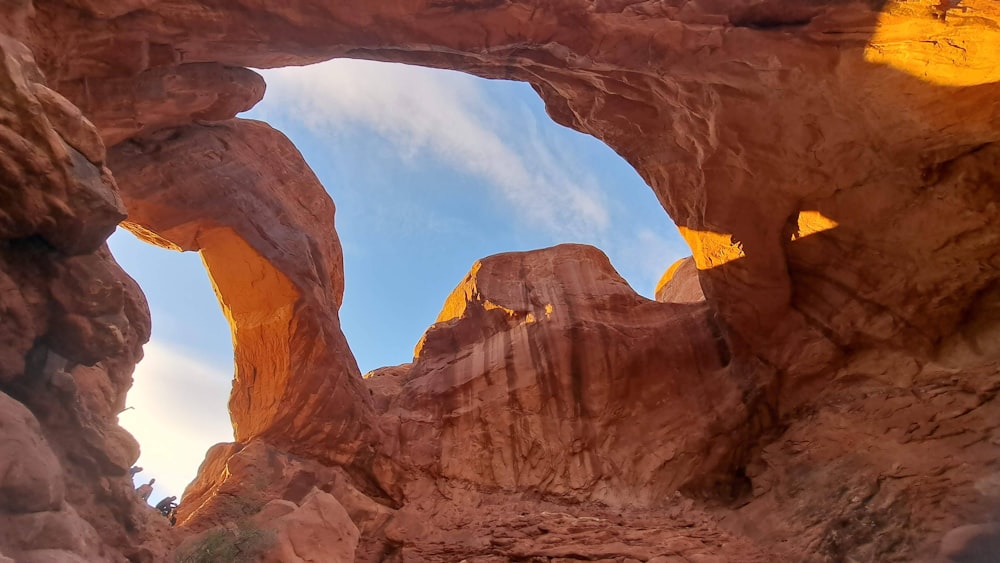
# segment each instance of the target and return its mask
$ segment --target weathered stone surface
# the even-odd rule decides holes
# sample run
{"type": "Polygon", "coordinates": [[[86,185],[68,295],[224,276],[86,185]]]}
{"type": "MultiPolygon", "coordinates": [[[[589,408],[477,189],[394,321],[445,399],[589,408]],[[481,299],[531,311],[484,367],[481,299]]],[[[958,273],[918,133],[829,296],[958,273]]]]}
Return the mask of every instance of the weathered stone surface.
{"type": "Polygon", "coordinates": [[[975,562],[992,560],[1000,550],[1000,525],[994,521],[982,524],[962,526],[951,531],[942,539],[939,555],[942,561],[952,562],[971,561],[975,562]]]}
{"type": "MultiPolygon", "coordinates": [[[[178,550],[183,551],[204,536],[206,530],[219,529],[231,523],[252,520],[255,529],[287,530],[287,526],[276,521],[296,510],[319,490],[334,497],[339,507],[333,511],[346,510],[350,549],[359,549],[358,559],[364,561],[378,561],[387,548],[383,529],[395,510],[387,505],[392,502],[367,484],[364,492],[355,487],[353,478],[342,469],[288,454],[258,440],[247,444],[218,444],[210,450],[197,478],[186,489],[179,509],[179,521],[182,533],[196,532],[178,550]],[[364,536],[360,546],[352,528],[364,536]]],[[[303,517],[315,508],[323,512],[329,500],[320,499],[321,506],[308,509],[294,518],[303,517]]],[[[286,536],[279,544],[279,551],[298,540],[286,536]]],[[[334,530],[331,535],[342,533],[334,530]]]]}
{"type": "MultiPolygon", "coordinates": [[[[221,443],[213,446],[208,450],[196,477],[186,488],[177,511],[177,522],[184,526],[192,513],[201,511],[199,531],[222,522],[237,515],[227,507],[218,508],[210,507],[208,503],[217,504],[221,497],[220,488],[226,484],[235,473],[227,468],[228,459],[244,450],[244,445],[236,443],[221,443]],[[205,512],[223,512],[222,517],[210,516],[205,512]]],[[[241,479],[241,475],[236,474],[234,481],[241,479]]],[[[244,489],[249,488],[249,484],[244,484],[244,489]]],[[[247,453],[255,451],[251,448],[247,453]]]]}
{"type": "Polygon", "coordinates": [[[254,514],[264,506],[279,499],[297,505],[316,487],[334,495],[362,531],[377,532],[393,510],[355,489],[352,478],[339,467],[330,467],[314,461],[289,454],[258,440],[245,445],[236,443],[218,444],[210,449],[196,479],[186,489],[178,513],[178,522],[187,528],[199,531],[214,525],[219,525],[254,514]]]}
{"type": "Polygon", "coordinates": [[[360,533],[345,510],[332,495],[315,489],[303,500],[301,505],[289,513],[272,520],[260,523],[264,530],[271,530],[275,535],[275,545],[260,558],[261,563],[302,563],[314,561],[323,561],[333,563],[353,563],[360,533]]]}
{"type": "Polygon", "coordinates": [[[297,64],[345,55],[460,69],[485,76],[531,80],[556,121],[600,137],[636,166],[690,241],[705,272],[701,280],[728,327],[754,346],[757,354],[800,378],[823,369],[861,341],[890,341],[895,345],[931,344],[954,327],[968,303],[996,275],[953,264],[995,263],[994,207],[979,205],[990,193],[951,184],[966,166],[992,168],[992,152],[981,148],[997,139],[999,111],[994,103],[997,6],[988,0],[968,0],[946,15],[930,1],[820,4],[796,1],[657,4],[635,1],[599,3],[570,0],[561,2],[460,4],[440,3],[298,5],[267,6],[235,1],[185,11],[182,2],[152,3],[144,9],[71,10],[55,1],[39,7],[34,29],[35,45],[57,86],[85,79],[112,80],[193,62],[264,67],[297,64]],[[910,236],[932,216],[941,236],[910,236]],[[827,319],[827,293],[839,300],[840,318],[827,319]],[[923,205],[932,193],[952,194],[923,205]],[[893,281],[874,285],[862,276],[893,281]],[[126,18],[129,33],[116,33],[126,18]]]}
{"type": "Polygon", "coordinates": [[[54,92],[49,91],[29,51],[24,45],[5,35],[0,35],[0,72],[4,78],[0,86],[0,102],[5,111],[0,117],[0,164],[0,196],[6,204],[0,214],[0,238],[10,239],[40,236],[59,250],[69,254],[83,254],[95,251],[102,244],[125,214],[112,178],[103,164],[104,150],[94,130],[71,105],[54,92]]]}
{"type": "MultiPolygon", "coordinates": [[[[138,504],[130,487],[125,487],[126,495],[115,495],[107,489],[99,500],[103,503],[103,515],[85,501],[92,492],[93,484],[80,486],[78,477],[64,474],[65,456],[61,460],[48,444],[40,424],[25,406],[0,392],[0,546],[18,561],[59,562],[68,561],[109,562],[122,560],[121,551],[132,543],[117,522],[105,522],[98,527],[116,529],[111,533],[101,534],[90,522],[79,514],[75,506],[87,511],[91,517],[128,518],[131,503],[138,504]],[[77,489],[67,488],[67,476],[77,489]]],[[[155,523],[141,521],[131,524],[144,532],[146,542],[153,543],[155,523]]],[[[91,444],[94,451],[114,451],[107,441],[91,444]]],[[[80,471],[84,464],[71,464],[70,471],[80,471]]],[[[154,548],[161,554],[166,550],[164,545],[154,548]]],[[[135,556],[141,550],[130,553],[135,556]]]]}
{"type": "Polygon", "coordinates": [[[236,557],[240,561],[263,563],[303,563],[310,562],[353,563],[360,533],[347,513],[334,496],[314,488],[299,504],[286,500],[272,500],[251,515],[244,515],[237,522],[230,521],[187,537],[178,548],[179,557],[190,557],[196,560],[228,560],[236,557]]]}
{"type": "Polygon", "coordinates": [[[206,528],[253,515],[273,499],[285,500],[297,504],[318,484],[329,480],[333,470],[314,461],[301,459],[276,449],[261,441],[254,441],[248,444],[218,444],[210,449],[197,478],[185,490],[178,512],[178,522],[199,531],[206,528]],[[197,523],[187,521],[194,514],[198,515],[197,523]]]}
{"type": "Polygon", "coordinates": [[[125,285],[116,277],[120,271],[116,264],[108,259],[108,254],[95,254],[71,258],[63,262],[53,275],[49,288],[54,304],[50,332],[46,341],[51,350],[61,356],[86,365],[92,365],[104,358],[120,355],[124,350],[129,323],[125,307],[125,285]]]}
{"type": "Polygon", "coordinates": [[[372,446],[373,416],[369,394],[363,389],[359,370],[339,326],[338,311],[343,295],[342,252],[333,228],[334,204],[288,139],[262,122],[235,120],[224,123],[169,129],[119,145],[112,151],[111,160],[131,216],[126,226],[148,241],[175,249],[200,250],[234,334],[236,372],[230,406],[237,441],[245,442],[259,436],[295,452],[347,463],[372,446]]]}
{"type": "Polygon", "coordinates": [[[655,291],[655,299],[660,302],[669,303],[693,303],[704,301],[705,297],[701,285],[697,267],[693,258],[689,257],[679,260],[670,266],[658,282],[655,291]]]}
{"type": "Polygon", "coordinates": [[[209,63],[201,63],[148,69],[137,76],[99,80],[82,79],[61,84],[61,91],[73,100],[90,118],[100,130],[105,143],[110,147],[131,137],[173,126],[186,125],[194,121],[219,121],[229,119],[255,105],[263,96],[265,87],[263,78],[248,69],[209,63]]]}
{"type": "Polygon", "coordinates": [[[30,17],[34,15],[32,0],[10,0],[0,4],[0,34],[16,38],[21,38],[28,34],[28,28],[27,24],[30,17]]]}
{"type": "Polygon", "coordinates": [[[81,560],[102,561],[111,561],[106,548],[94,529],[71,509],[67,507],[63,510],[56,510],[11,516],[7,515],[0,516],[3,526],[3,541],[5,546],[12,554],[16,553],[19,560],[71,560],[75,557],[81,560]],[[55,555],[62,555],[63,559],[54,558],[55,555]]]}
{"type": "MultiPolygon", "coordinates": [[[[449,297],[437,321],[424,336],[402,388],[386,409],[387,416],[396,421],[395,442],[384,455],[398,461],[408,460],[444,477],[511,490],[533,490],[581,500],[596,500],[618,506],[626,504],[650,505],[683,486],[731,496],[734,470],[741,465],[756,408],[767,409],[764,385],[766,374],[753,372],[749,362],[733,362],[729,344],[722,338],[706,305],[660,304],[636,295],[597,248],[579,245],[562,245],[544,250],[496,255],[479,261],[449,297]]],[[[366,379],[371,383],[392,375],[383,374],[366,379]]]]}
{"type": "MultiPolygon", "coordinates": [[[[641,560],[661,554],[683,555],[693,561],[713,556],[728,560],[767,561],[786,552],[760,548],[720,527],[716,516],[699,508],[698,503],[679,494],[667,495],[656,510],[627,507],[612,508],[591,503],[527,500],[505,493],[485,492],[461,482],[441,480],[398,511],[375,502],[350,484],[351,477],[315,462],[284,454],[257,441],[247,446],[228,445],[215,447],[209,457],[218,461],[222,454],[231,456],[224,468],[204,466],[199,476],[224,476],[225,483],[216,489],[183,526],[180,533],[195,531],[178,550],[183,552],[212,533],[241,520],[253,522],[253,529],[272,530],[285,518],[305,508],[318,489],[329,492],[344,509],[361,535],[354,560],[363,562],[392,561],[503,561],[541,557],[599,556],[613,561],[625,557],[641,560]]],[[[197,481],[185,493],[184,504],[202,497],[195,493],[197,481]]],[[[336,524],[329,535],[335,536],[352,527],[336,524]]],[[[330,521],[343,522],[338,516],[330,521]]]]}
{"type": "MultiPolygon", "coordinates": [[[[124,186],[134,229],[164,245],[203,251],[237,336],[237,379],[231,404],[239,445],[216,449],[189,495],[199,503],[188,526],[228,515],[214,504],[254,482],[205,472],[248,466],[270,467],[265,500],[310,487],[347,487],[388,509],[342,503],[363,533],[358,559],[621,559],[916,560],[963,553],[958,531],[995,519],[996,379],[1000,264],[1000,144],[999,8],[991,0],[821,3],[802,0],[672,2],[616,1],[263,3],[254,1],[49,0],[0,4],[0,30],[31,45],[48,83],[15,41],[0,39],[0,300],[0,389],[29,407],[65,472],[68,504],[95,529],[111,558],[154,559],[171,543],[141,516],[123,476],[131,446],[113,428],[141,342],[148,336],[148,315],[135,288],[98,247],[123,213],[98,140],[118,144],[111,164],[124,186]],[[431,328],[411,365],[378,371],[362,384],[336,318],[342,284],[332,206],[287,140],[257,123],[191,124],[226,119],[259,97],[259,80],[240,68],[303,64],[338,56],[414,63],[533,83],[555,121],[601,138],[636,167],[690,242],[705,302],[653,304],[581,265],[537,268],[529,288],[514,269],[474,273],[445,309],[457,315],[431,328]],[[519,525],[508,511],[538,494],[648,505],[609,535],[592,534],[586,517],[603,518],[605,508],[579,503],[589,513],[556,518],[560,532],[505,534],[519,525]],[[685,525],[653,502],[678,488],[722,502],[669,553],[634,546],[629,529],[656,527],[637,544],[660,545],[685,525]],[[78,105],[102,128],[100,135],[56,90],[78,105]],[[472,497],[492,494],[501,508],[494,512],[472,497]],[[259,461],[251,452],[266,452],[281,463],[259,461]],[[487,534],[513,542],[485,546],[487,534]],[[88,290],[109,303],[87,303],[88,290]]],[[[31,556],[100,560],[89,546],[73,544],[31,556]]],[[[701,503],[681,499],[684,514],[703,514],[701,503]]]]}
{"type": "Polygon", "coordinates": [[[0,393],[0,504],[4,513],[31,513],[58,509],[64,498],[65,485],[60,464],[42,434],[38,421],[23,405],[5,394],[0,393]]]}
{"type": "MultiPolygon", "coordinates": [[[[144,519],[126,471],[139,452],[135,440],[117,425],[116,414],[122,409],[134,366],[149,335],[149,316],[143,296],[106,251],[104,240],[125,215],[113,179],[104,164],[104,146],[95,128],[74,105],[49,88],[26,47],[8,36],[0,36],[0,312],[0,393],[3,452],[0,473],[0,550],[19,561],[150,561],[167,552],[169,543],[155,522],[144,519]]],[[[26,5],[7,2],[5,9],[26,5]]]]}
{"type": "MultiPolygon", "coordinates": [[[[546,500],[519,500],[506,495],[484,494],[467,490],[446,488],[442,492],[449,497],[418,504],[401,511],[387,533],[396,543],[389,560],[405,561],[497,563],[522,560],[559,561],[721,561],[759,562],[795,559],[782,550],[765,550],[720,528],[715,517],[679,495],[665,498],[662,509],[651,511],[628,507],[616,509],[587,503],[562,504],[546,500]]],[[[371,562],[385,559],[364,559],[371,562]]]]}
{"type": "Polygon", "coordinates": [[[819,390],[801,416],[795,417],[781,437],[762,449],[759,458],[746,467],[753,486],[752,499],[729,520],[733,530],[771,544],[807,545],[815,557],[833,561],[851,556],[859,560],[931,560],[942,533],[966,523],[979,523],[990,518],[1000,499],[996,469],[987,461],[995,455],[1000,427],[1000,405],[993,399],[1000,382],[994,360],[966,363],[959,379],[938,364],[882,351],[857,356],[819,390]]]}

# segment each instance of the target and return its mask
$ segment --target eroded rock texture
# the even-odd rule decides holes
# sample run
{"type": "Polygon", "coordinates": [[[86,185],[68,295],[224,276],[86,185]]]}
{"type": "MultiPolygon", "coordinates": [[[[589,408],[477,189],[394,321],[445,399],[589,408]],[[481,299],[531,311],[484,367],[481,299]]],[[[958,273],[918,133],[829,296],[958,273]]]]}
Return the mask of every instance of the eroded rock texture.
{"type": "Polygon", "coordinates": [[[339,326],[338,311],[343,294],[342,250],[333,228],[334,204],[292,144],[283,135],[261,122],[233,120],[222,123],[168,129],[115,146],[110,158],[131,213],[126,226],[153,243],[181,250],[200,250],[225,313],[234,329],[236,372],[230,404],[236,439],[242,441],[262,435],[274,443],[344,464],[359,456],[359,448],[371,450],[371,405],[362,388],[359,370],[339,326]]]}
{"type": "Polygon", "coordinates": [[[669,267],[657,284],[655,291],[655,299],[660,302],[671,303],[696,303],[704,300],[705,296],[701,286],[699,271],[693,257],[688,257],[679,260],[669,267]]]}
{"type": "Polygon", "coordinates": [[[94,561],[161,558],[182,534],[222,529],[248,517],[276,534],[270,561],[323,551],[364,561],[638,560],[642,561],[759,560],[871,561],[969,557],[996,536],[1000,319],[998,173],[1000,169],[1000,9],[992,0],[832,2],[795,0],[380,2],[253,2],[246,0],[17,0],[0,5],[0,149],[0,293],[5,314],[0,333],[0,389],[7,397],[4,433],[50,469],[27,478],[15,463],[0,483],[4,517],[42,514],[72,532],[31,535],[22,519],[3,527],[0,551],[21,561],[54,556],[94,561]],[[556,121],[600,138],[636,166],[692,246],[693,258],[666,275],[656,303],[634,295],[596,250],[572,246],[483,259],[459,285],[409,365],[384,368],[362,382],[336,319],[342,291],[341,257],[329,199],[289,142],[263,124],[230,119],[260,98],[263,85],[249,68],[302,64],[341,56],[412,63],[531,82],[556,121]],[[237,342],[237,373],[230,407],[239,443],[215,447],[185,496],[182,528],[167,538],[143,522],[123,478],[136,446],[114,423],[149,324],[142,296],[100,245],[124,212],[128,206],[130,228],[159,245],[203,252],[237,342]],[[321,540],[307,533],[321,519],[337,530],[321,540]],[[107,170],[103,144],[113,145],[107,170]]]}
{"type": "Polygon", "coordinates": [[[26,47],[10,37],[0,34],[0,199],[0,311],[0,499],[0,553],[19,561],[94,561],[149,560],[165,551],[162,523],[150,519],[136,498],[126,472],[138,456],[138,443],[117,425],[116,414],[122,411],[133,368],[149,335],[149,314],[140,290],[111,258],[103,242],[125,215],[113,178],[105,165],[105,148],[93,125],[66,99],[49,88],[26,47]]]}
{"type": "Polygon", "coordinates": [[[449,297],[436,324],[426,332],[407,373],[376,374],[370,378],[379,394],[386,393],[374,379],[391,376],[400,386],[387,394],[387,434],[398,438],[385,455],[399,463],[412,462],[446,478],[512,490],[532,490],[578,500],[597,500],[614,506],[655,504],[679,488],[742,486],[732,482],[735,468],[742,465],[757,408],[766,410],[764,374],[753,370],[751,361],[732,362],[732,353],[706,305],[661,304],[638,296],[616,272],[601,251],[588,246],[564,245],[541,251],[500,255],[481,260],[449,297]]]}

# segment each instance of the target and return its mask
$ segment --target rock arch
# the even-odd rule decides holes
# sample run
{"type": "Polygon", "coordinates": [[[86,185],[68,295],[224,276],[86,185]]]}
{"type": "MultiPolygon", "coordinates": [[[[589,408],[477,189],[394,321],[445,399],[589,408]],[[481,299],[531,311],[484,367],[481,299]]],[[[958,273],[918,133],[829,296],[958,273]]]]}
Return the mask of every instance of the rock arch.
{"type": "MultiPolygon", "coordinates": [[[[266,443],[285,449],[264,458],[306,455],[287,464],[343,463],[380,483],[354,483],[375,498],[392,488],[396,460],[367,449],[384,431],[337,327],[339,249],[331,232],[313,231],[333,216],[313,217],[272,190],[285,171],[313,181],[286,141],[263,126],[230,119],[260,97],[261,80],[245,68],[303,64],[342,56],[411,63],[531,82],[555,121],[599,137],[636,167],[692,244],[706,301],[735,366],[770,366],[747,377],[764,392],[763,415],[747,417],[750,441],[761,438],[733,470],[747,481],[752,502],[729,510],[757,543],[773,547],[786,541],[829,557],[911,556],[954,526],[983,517],[988,504],[991,421],[997,418],[993,311],[1000,269],[997,195],[1000,128],[996,56],[1000,15],[989,0],[964,0],[961,10],[920,2],[668,2],[622,1],[287,3],[151,1],[48,0],[5,4],[0,30],[30,47],[49,84],[13,39],[4,41],[4,107],[29,108],[0,118],[12,154],[53,174],[36,186],[3,160],[5,180],[18,194],[45,193],[46,197],[13,199],[3,261],[19,266],[27,253],[56,268],[71,263],[73,253],[107,266],[99,237],[120,215],[96,132],[112,147],[109,161],[137,227],[164,244],[202,250],[240,338],[268,350],[258,355],[245,347],[232,407],[240,439],[262,438],[229,456],[254,461],[266,443]],[[226,209],[196,198],[180,210],[161,200],[191,181],[229,196],[226,209]],[[238,213],[280,209],[297,224],[273,241],[238,213]],[[282,159],[224,162],[221,152],[260,154],[256,135],[281,148],[282,159]],[[289,374],[285,345],[320,386],[313,394],[289,374]],[[937,435],[969,437],[935,442],[937,456],[913,454],[937,435]],[[781,504],[784,497],[806,507],[826,506],[823,517],[781,504]],[[164,157],[194,147],[200,147],[190,163],[164,157]],[[52,225],[75,225],[84,237],[63,237],[52,225]],[[283,262],[284,244],[311,261],[283,262]],[[940,519],[926,515],[945,496],[949,503],[940,519]],[[770,514],[793,524],[781,533],[770,514]],[[844,443],[863,443],[844,457],[844,443]],[[815,229],[818,216],[834,228],[815,229]]],[[[77,459],[114,450],[111,417],[61,417],[73,407],[21,386],[32,377],[21,367],[38,340],[55,338],[58,322],[32,323],[27,313],[58,297],[18,266],[19,277],[4,282],[20,299],[4,392],[22,392],[71,477],[51,476],[86,483],[77,459]],[[83,457],[64,445],[78,426],[99,435],[83,457]]],[[[64,311],[78,330],[108,330],[96,355],[66,351],[72,362],[108,364],[109,406],[128,386],[120,372],[137,357],[144,330],[142,306],[124,299],[113,308],[64,311]]],[[[421,545],[421,534],[402,506],[384,536],[396,544],[421,545]]],[[[142,539],[98,523],[101,540],[140,558],[142,539]]],[[[124,471],[122,454],[91,471],[112,477],[124,471]]],[[[110,287],[129,287],[113,267],[95,276],[110,287]]],[[[329,474],[320,481],[344,502],[353,497],[329,474]]],[[[97,493],[70,498],[67,506],[92,507],[97,493]]],[[[359,501],[354,512],[380,518],[380,509],[359,501]]],[[[48,512],[74,521],[68,509],[53,505],[48,512]]],[[[93,555],[83,544],[57,548],[93,555]]],[[[127,507],[116,480],[111,497],[127,507]]],[[[409,492],[388,491],[398,501],[409,492]]]]}

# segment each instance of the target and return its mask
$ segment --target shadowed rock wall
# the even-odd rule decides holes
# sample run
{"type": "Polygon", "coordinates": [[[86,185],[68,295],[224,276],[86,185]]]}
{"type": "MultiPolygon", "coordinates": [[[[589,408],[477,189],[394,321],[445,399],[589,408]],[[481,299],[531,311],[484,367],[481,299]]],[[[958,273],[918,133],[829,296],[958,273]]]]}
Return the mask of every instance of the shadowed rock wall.
{"type": "Polygon", "coordinates": [[[160,537],[129,495],[125,473],[136,446],[114,423],[149,324],[141,294],[100,246],[128,207],[130,228],[158,245],[202,251],[236,340],[237,370],[230,406],[239,443],[213,449],[184,503],[190,531],[236,517],[221,500],[253,493],[267,497],[281,549],[309,544],[287,534],[288,524],[347,512],[360,534],[356,557],[370,560],[557,557],[733,556],[718,545],[758,545],[761,558],[905,560],[940,549],[955,553],[990,520],[999,500],[996,482],[998,243],[1000,8],[990,0],[885,2],[560,0],[556,1],[338,3],[157,0],[18,0],[1,6],[0,171],[3,306],[0,378],[15,436],[56,470],[31,486],[7,477],[0,486],[13,514],[69,514],[79,533],[25,536],[26,524],[4,526],[3,553],[56,549],[89,560],[154,559],[180,538],[160,537]],[[303,64],[340,56],[404,62],[531,82],[555,121],[600,138],[637,168],[691,245],[705,302],[653,303],[634,296],[594,250],[564,248],[484,259],[455,292],[409,366],[390,367],[362,383],[337,321],[343,274],[331,203],[288,140],[261,124],[230,119],[261,98],[262,80],[247,68],[303,64]],[[669,531],[692,519],[686,544],[644,535],[649,551],[627,552],[622,541],[586,539],[587,553],[553,552],[546,543],[588,537],[576,518],[610,518],[594,501],[620,507],[623,526],[647,521],[669,531]],[[564,532],[528,516],[538,494],[555,503],[576,502],[564,532]],[[250,485],[233,468],[264,451],[269,482],[250,485]],[[486,543],[460,531],[471,520],[496,539],[522,524],[525,541],[486,543]]]}

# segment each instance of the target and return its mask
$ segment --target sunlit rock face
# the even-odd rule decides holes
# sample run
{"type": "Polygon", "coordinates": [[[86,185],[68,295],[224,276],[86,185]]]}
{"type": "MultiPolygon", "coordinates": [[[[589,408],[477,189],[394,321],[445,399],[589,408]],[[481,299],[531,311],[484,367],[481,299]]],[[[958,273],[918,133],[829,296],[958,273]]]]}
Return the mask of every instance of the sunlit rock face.
{"type": "Polygon", "coordinates": [[[669,267],[657,284],[655,291],[655,299],[660,302],[669,303],[696,303],[705,300],[705,295],[701,287],[699,270],[693,257],[688,257],[679,260],[669,267]]]}
{"type": "MultiPolygon", "coordinates": [[[[503,489],[537,491],[574,499],[599,501],[614,505],[650,505],[681,488],[709,487],[731,493],[736,468],[741,466],[750,439],[752,410],[762,405],[764,375],[748,370],[749,362],[733,362],[730,348],[706,305],[660,304],[637,295],[595,247],[563,245],[540,251],[504,254],[481,259],[448,299],[437,323],[425,333],[402,385],[385,410],[399,442],[386,455],[400,462],[410,461],[444,477],[503,489]]],[[[390,373],[368,378],[397,377],[390,373]]]]}
{"type": "MultiPolygon", "coordinates": [[[[88,561],[156,560],[178,539],[144,520],[125,475],[137,448],[114,422],[150,324],[142,295],[101,246],[128,207],[130,227],[158,244],[203,252],[238,346],[231,410],[239,443],[214,450],[185,499],[187,530],[236,518],[211,500],[254,491],[234,468],[254,451],[314,468],[287,493],[278,472],[261,488],[276,502],[268,512],[286,547],[313,545],[292,539],[287,524],[347,512],[359,535],[358,560],[460,560],[467,557],[720,558],[730,560],[920,560],[942,553],[959,560],[995,527],[997,413],[1000,123],[1000,9],[993,0],[853,2],[767,1],[289,2],[154,0],[17,0],[0,4],[0,195],[0,289],[0,391],[11,398],[4,429],[35,458],[60,465],[26,480],[16,472],[3,473],[0,498],[18,498],[7,512],[49,518],[73,533],[31,536],[27,519],[5,521],[0,552],[20,561],[33,552],[88,561]],[[659,304],[636,297],[592,250],[564,248],[484,259],[445,306],[445,315],[426,334],[411,365],[384,369],[363,383],[336,320],[342,287],[340,246],[332,226],[333,206],[288,140],[264,125],[230,119],[261,98],[261,80],[247,69],[309,63],[339,56],[413,63],[532,83],[556,121],[604,140],[646,179],[693,249],[692,263],[676,269],[659,304]],[[620,535],[587,535],[586,517],[615,523],[620,535]],[[354,510],[347,497],[359,495],[393,513],[391,523],[379,509],[354,510]],[[641,535],[649,549],[628,551],[641,526],[668,532],[641,535]],[[553,551],[552,542],[585,546],[579,552],[553,551]]],[[[350,543],[350,524],[336,535],[350,543]]]]}
{"type": "Polygon", "coordinates": [[[334,204],[289,139],[262,122],[233,120],[218,124],[186,126],[136,138],[113,148],[110,156],[131,215],[125,226],[152,243],[183,250],[200,250],[224,312],[234,330],[235,375],[230,405],[236,440],[244,441],[260,436],[292,450],[346,464],[374,442],[370,398],[363,390],[359,371],[339,325],[338,311],[343,295],[343,261],[340,243],[333,228],[334,204]]]}
{"type": "Polygon", "coordinates": [[[258,84],[234,71],[212,73],[213,93],[199,102],[161,95],[162,102],[135,103],[133,91],[142,91],[152,75],[184,74],[192,63],[270,67],[346,56],[416,63],[532,82],[556,121],[601,138],[636,166],[691,242],[704,273],[703,284],[728,325],[772,363],[796,375],[817,372],[842,359],[844,351],[870,344],[928,348],[953,329],[976,294],[994,280],[972,264],[987,264],[996,272],[994,191],[978,188],[989,181],[1000,114],[995,99],[998,7],[990,0],[965,0],[955,7],[933,2],[713,2],[569,1],[526,3],[338,3],[315,6],[292,2],[266,7],[250,2],[217,2],[192,10],[182,1],[96,4],[89,2],[47,2],[37,7],[28,37],[51,80],[92,113],[97,123],[114,121],[114,108],[84,95],[112,80],[128,106],[153,124],[224,115],[205,107],[237,109],[258,95],[258,84]],[[823,217],[832,227],[795,244],[802,213],[823,217]]]}

